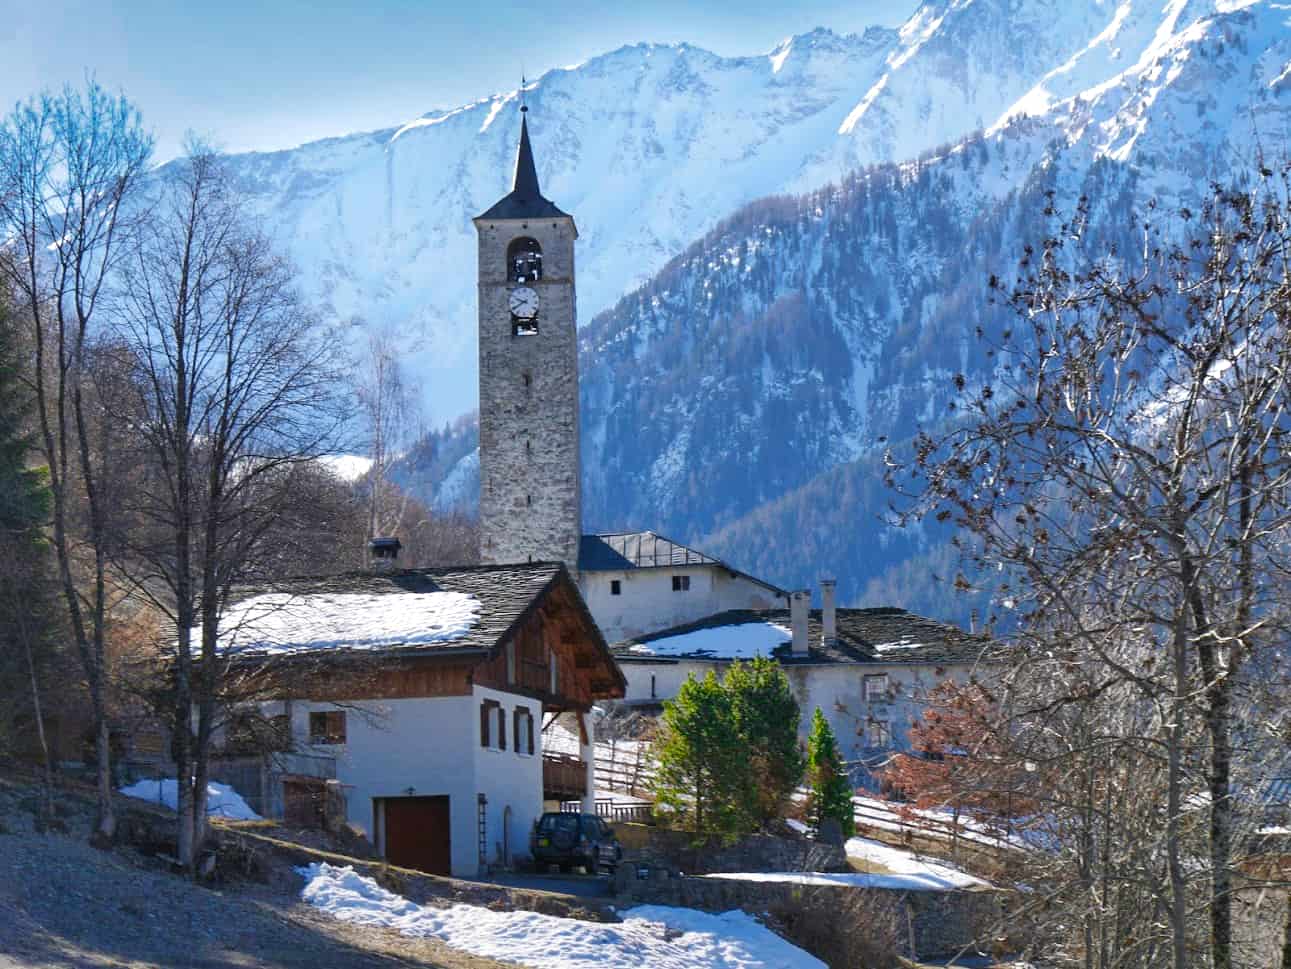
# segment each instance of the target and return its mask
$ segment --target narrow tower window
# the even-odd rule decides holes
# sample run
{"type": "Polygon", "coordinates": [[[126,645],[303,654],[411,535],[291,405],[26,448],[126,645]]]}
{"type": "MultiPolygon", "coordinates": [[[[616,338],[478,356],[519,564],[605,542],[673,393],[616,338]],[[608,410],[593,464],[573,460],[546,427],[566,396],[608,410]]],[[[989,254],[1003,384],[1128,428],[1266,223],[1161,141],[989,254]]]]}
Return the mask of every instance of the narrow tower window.
{"type": "Polygon", "coordinates": [[[508,247],[507,256],[508,277],[511,282],[523,284],[531,284],[542,279],[542,251],[537,241],[528,237],[521,237],[512,241],[508,247]]]}

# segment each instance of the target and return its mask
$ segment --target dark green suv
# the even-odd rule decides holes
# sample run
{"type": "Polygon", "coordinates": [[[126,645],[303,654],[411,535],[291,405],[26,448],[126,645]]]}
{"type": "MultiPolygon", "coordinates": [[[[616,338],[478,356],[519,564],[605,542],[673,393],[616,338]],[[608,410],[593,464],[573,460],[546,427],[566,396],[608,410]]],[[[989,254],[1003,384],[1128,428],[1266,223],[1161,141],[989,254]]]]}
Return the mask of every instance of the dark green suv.
{"type": "Polygon", "coordinates": [[[539,871],[552,864],[558,865],[561,872],[570,872],[574,866],[583,866],[589,874],[595,874],[602,869],[613,872],[622,856],[622,849],[611,827],[597,815],[568,812],[549,812],[543,814],[537,823],[531,836],[531,852],[539,871]]]}

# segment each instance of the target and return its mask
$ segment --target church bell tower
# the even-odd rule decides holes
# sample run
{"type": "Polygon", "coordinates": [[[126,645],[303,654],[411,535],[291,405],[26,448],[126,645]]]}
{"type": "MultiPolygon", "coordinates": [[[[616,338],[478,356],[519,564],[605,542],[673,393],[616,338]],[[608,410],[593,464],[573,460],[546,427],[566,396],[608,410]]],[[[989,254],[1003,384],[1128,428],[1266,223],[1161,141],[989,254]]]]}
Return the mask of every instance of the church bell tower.
{"type": "Polygon", "coordinates": [[[560,560],[576,575],[581,522],[578,367],[575,299],[574,220],[541,194],[527,127],[527,107],[522,106],[520,137],[512,191],[474,220],[478,235],[478,278],[481,561],[494,564],[560,560]]]}

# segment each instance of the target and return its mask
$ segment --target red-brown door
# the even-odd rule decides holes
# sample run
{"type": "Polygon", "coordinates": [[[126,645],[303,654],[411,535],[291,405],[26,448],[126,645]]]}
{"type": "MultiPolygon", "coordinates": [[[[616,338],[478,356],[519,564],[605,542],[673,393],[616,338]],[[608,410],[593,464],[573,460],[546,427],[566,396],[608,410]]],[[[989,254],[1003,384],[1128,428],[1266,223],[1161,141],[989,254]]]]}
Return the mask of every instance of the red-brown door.
{"type": "Polygon", "coordinates": [[[385,858],[391,864],[439,875],[451,875],[450,813],[448,795],[428,797],[404,797],[384,799],[385,858]]]}

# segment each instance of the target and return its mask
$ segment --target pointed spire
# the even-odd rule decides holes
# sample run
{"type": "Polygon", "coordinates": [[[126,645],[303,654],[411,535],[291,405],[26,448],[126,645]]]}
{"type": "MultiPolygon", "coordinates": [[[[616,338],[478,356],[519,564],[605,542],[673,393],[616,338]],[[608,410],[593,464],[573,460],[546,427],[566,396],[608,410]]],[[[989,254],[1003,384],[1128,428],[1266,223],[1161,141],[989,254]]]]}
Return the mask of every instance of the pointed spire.
{"type": "Polygon", "coordinates": [[[512,191],[515,196],[524,201],[535,201],[542,199],[527,127],[527,119],[523,112],[527,112],[527,107],[522,106],[522,125],[512,191]]]}
{"type": "Polygon", "coordinates": [[[541,194],[527,123],[528,106],[524,102],[524,85],[522,81],[521,92],[521,129],[512,189],[510,193],[477,218],[482,219],[519,219],[569,216],[541,194]]]}

